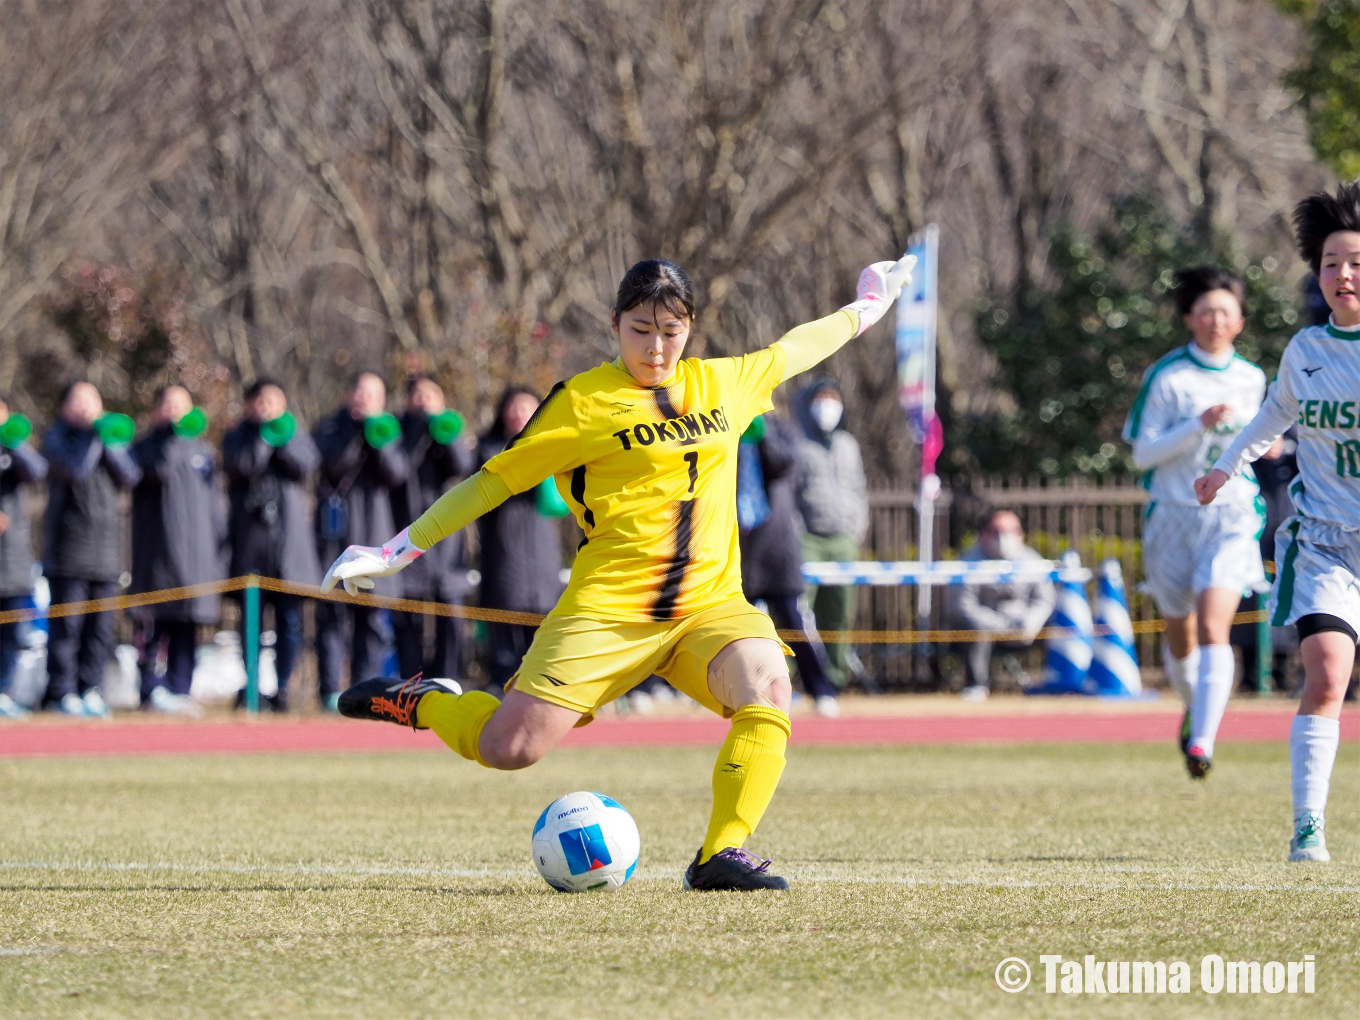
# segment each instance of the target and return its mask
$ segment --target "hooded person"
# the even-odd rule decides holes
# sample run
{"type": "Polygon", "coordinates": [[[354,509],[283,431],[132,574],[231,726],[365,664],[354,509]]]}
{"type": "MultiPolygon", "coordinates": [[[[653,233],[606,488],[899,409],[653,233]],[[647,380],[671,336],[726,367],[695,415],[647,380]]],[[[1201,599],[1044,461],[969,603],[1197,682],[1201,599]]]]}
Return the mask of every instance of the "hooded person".
{"type": "MultiPolygon", "coordinates": [[[[173,384],[161,390],[156,399],[153,430],[130,448],[142,474],[132,498],[132,593],[136,594],[221,581],[225,576],[223,552],[227,528],[219,491],[214,449],[202,436],[208,420],[184,387],[173,384]]],[[[142,707],[156,711],[195,715],[200,712],[190,696],[196,654],[198,626],[217,623],[220,617],[220,594],[211,594],[148,606],[136,611],[143,624],[140,645],[142,707]]]]}
{"type": "MultiPolygon", "coordinates": [[[[320,573],[305,484],[320,462],[320,454],[310,433],[289,412],[286,394],[279,382],[267,378],[254,381],[244,392],[245,417],[224,435],[222,452],[229,499],[229,529],[231,549],[231,576],[238,577],[253,573],[297,584],[316,585],[320,573]]],[[[273,616],[277,694],[264,700],[276,711],[287,711],[289,681],[301,654],[303,640],[301,597],[293,593],[259,590],[261,612],[268,607],[273,616]]],[[[244,690],[238,697],[238,707],[245,707],[244,690]]]]}
{"type": "MultiPolygon", "coordinates": [[[[448,487],[474,472],[474,452],[465,437],[463,417],[447,407],[443,390],[430,376],[418,375],[407,381],[407,407],[400,420],[403,446],[411,466],[405,484],[391,491],[396,528],[407,527],[435,503],[448,487]]],[[[433,658],[427,658],[424,645],[424,614],[397,611],[392,614],[400,673],[406,678],[421,672],[428,676],[455,678],[459,675],[458,620],[447,616],[436,616],[433,658]]],[[[401,574],[402,596],[407,599],[459,604],[466,592],[462,534],[455,534],[401,574]]]]}
{"type": "MultiPolygon", "coordinates": [[[[797,508],[803,520],[802,552],[804,561],[858,561],[868,529],[869,517],[863,461],[858,441],[842,426],[844,403],[836,381],[823,377],[799,391],[795,399],[796,418],[803,434],[797,450],[798,463],[794,490],[797,508]]],[[[808,595],[819,630],[848,632],[853,625],[857,595],[854,586],[826,585],[809,587],[808,595]]],[[[864,670],[850,645],[840,641],[827,647],[831,679],[841,688],[864,670]]]]}
{"type": "MultiPolygon", "coordinates": [[[[59,416],[44,436],[42,449],[49,468],[43,563],[54,605],[116,597],[124,567],[125,518],[121,494],[135,487],[143,472],[127,449],[133,433],[132,421],[121,414],[105,414],[99,390],[88,381],[70,383],[61,394],[59,416]]],[[[114,647],[114,614],[110,611],[52,618],[49,626],[48,681],[42,704],[65,714],[106,716],[109,712],[101,693],[104,671],[114,647]]]]}

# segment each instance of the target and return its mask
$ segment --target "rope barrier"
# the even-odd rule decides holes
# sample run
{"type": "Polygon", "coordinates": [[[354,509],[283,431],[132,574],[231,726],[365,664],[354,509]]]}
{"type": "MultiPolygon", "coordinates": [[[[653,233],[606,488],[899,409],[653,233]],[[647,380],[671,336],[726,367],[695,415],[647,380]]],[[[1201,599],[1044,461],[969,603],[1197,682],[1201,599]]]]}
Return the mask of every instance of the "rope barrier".
{"type": "MultiPolygon", "coordinates": [[[[157,591],[53,605],[45,611],[35,608],[0,611],[0,625],[34,620],[43,617],[52,618],[137,608],[217,594],[237,592],[253,586],[268,591],[361,606],[495,623],[535,626],[546,618],[539,614],[367,594],[350,595],[341,588],[322,594],[316,586],[254,575],[157,591]]],[[[824,644],[905,644],[1027,640],[1031,635],[1022,631],[935,630],[853,630],[818,632],[824,644]]],[[[1048,640],[1078,636],[1073,628],[1048,627],[1040,631],[1033,640],[1048,640]]],[[[1165,630],[1165,620],[1145,620],[1132,623],[1134,633],[1158,633],[1165,630]]],[[[1266,620],[1266,613],[1260,610],[1235,614],[1233,624],[1256,623],[1266,620]]],[[[785,641],[805,641],[807,636],[800,630],[777,630],[778,636],[785,641]]],[[[1096,627],[1096,635],[1112,633],[1108,627],[1096,627]]]]}

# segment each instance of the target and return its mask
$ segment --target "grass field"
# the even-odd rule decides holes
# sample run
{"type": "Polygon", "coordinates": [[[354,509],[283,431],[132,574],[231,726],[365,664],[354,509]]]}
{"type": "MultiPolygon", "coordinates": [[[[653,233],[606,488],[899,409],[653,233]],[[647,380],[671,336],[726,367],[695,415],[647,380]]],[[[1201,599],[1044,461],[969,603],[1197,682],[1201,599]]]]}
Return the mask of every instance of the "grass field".
{"type": "Polygon", "coordinates": [[[1284,744],[1223,745],[1212,781],[1192,787],[1169,745],[795,748],[780,794],[754,842],[796,883],[790,895],[682,894],[678,879],[703,832],[712,750],[565,750],[524,774],[489,774],[447,753],[0,760],[0,1016],[1154,1016],[1356,1017],[1360,1005],[1360,746],[1342,745],[1329,809],[1332,865],[1287,865],[1288,766],[1284,744]],[[527,852],[532,821],[552,797],[580,787],[610,792],[633,810],[643,836],[643,863],[621,894],[553,894],[535,874],[527,852]],[[1193,992],[1180,995],[1045,995],[1039,954],[1191,962],[1193,992]],[[1199,959],[1211,951],[1233,960],[1317,960],[1316,995],[1207,995],[1199,990],[1199,959]],[[1010,955],[1028,960],[1036,981],[1015,996],[999,991],[993,970],[1010,955]]]}

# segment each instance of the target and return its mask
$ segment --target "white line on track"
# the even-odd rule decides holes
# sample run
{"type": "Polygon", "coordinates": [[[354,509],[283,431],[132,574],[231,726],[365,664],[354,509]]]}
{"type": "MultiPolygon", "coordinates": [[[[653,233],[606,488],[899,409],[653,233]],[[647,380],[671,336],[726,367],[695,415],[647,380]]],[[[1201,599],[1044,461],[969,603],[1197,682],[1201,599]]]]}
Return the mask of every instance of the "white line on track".
{"type": "MultiPolygon", "coordinates": [[[[18,861],[0,861],[0,871],[65,871],[102,873],[155,872],[214,874],[259,874],[373,877],[378,876],[407,876],[470,879],[533,879],[537,873],[527,869],[470,869],[292,864],[270,865],[189,864],[165,862],[18,861]]],[[[791,868],[787,874],[796,881],[820,884],[869,884],[935,887],[972,887],[1002,889],[1072,889],[1106,891],[1158,891],[1360,893],[1360,885],[1301,885],[1266,883],[1120,882],[1037,880],[1014,878],[935,878],[904,875],[837,874],[819,870],[791,868]]],[[[682,874],[680,870],[650,869],[635,876],[634,881],[677,881],[682,874]]]]}

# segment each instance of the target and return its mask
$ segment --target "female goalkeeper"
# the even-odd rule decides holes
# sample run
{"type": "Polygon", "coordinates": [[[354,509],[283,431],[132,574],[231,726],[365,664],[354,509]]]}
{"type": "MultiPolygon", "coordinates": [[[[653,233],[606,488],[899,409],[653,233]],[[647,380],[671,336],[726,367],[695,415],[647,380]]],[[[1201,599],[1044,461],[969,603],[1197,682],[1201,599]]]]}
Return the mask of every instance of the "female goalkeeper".
{"type": "Polygon", "coordinates": [[[755,416],[772,409],[772,393],[780,383],[822,361],[881,318],[910,276],[914,258],[872,264],[860,274],[856,301],[825,318],[795,328],[768,348],[743,357],[681,360],[696,315],[692,286],[684,271],[668,261],[648,260],[631,267],[621,282],[610,318],[621,356],[555,386],[511,445],[381,548],[351,546],[333,564],[322,583],[323,592],[342,581],[351,593],[403,568],[426,550],[512,495],[552,477],[585,534],[565,594],[540,628],[502,702],[486,692],[462,693],[452,681],[364,680],[341,694],[342,714],[432,729],[457,754],[491,768],[519,770],[539,760],[573,727],[590,722],[595,711],[654,673],[733,723],[713,769],[713,810],[706,837],[684,877],[688,889],[786,889],[789,884],[741,847],[760,821],[784,769],[790,695],[784,648],[771,624],[742,595],[735,494],[738,438],[755,416]]]}

